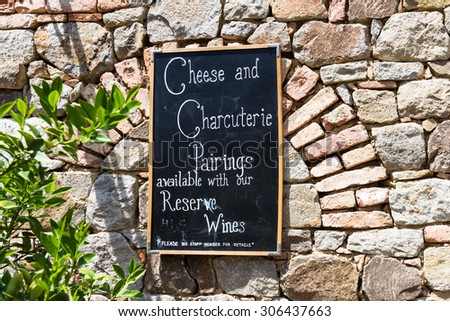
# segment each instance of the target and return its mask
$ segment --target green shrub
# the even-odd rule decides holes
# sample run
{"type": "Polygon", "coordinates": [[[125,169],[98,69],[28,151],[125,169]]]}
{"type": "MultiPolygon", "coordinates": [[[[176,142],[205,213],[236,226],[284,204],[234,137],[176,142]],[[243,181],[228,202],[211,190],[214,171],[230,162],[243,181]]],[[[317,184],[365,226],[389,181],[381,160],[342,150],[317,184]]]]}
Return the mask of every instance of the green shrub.
{"type": "Polygon", "coordinates": [[[55,173],[49,173],[42,164],[50,158],[61,156],[77,158],[77,149],[80,143],[93,142],[109,142],[108,136],[103,135],[105,131],[115,128],[119,122],[127,118],[129,113],[139,106],[140,102],[133,100],[139,88],[133,88],[125,97],[115,85],[109,97],[101,87],[97,93],[93,105],[81,100],[76,104],[64,106],[68,115],[63,119],[57,118],[57,106],[62,90],[62,81],[58,77],[50,85],[43,81],[41,87],[33,86],[40,100],[44,113],[38,115],[47,125],[39,129],[27,122],[36,108],[21,99],[0,106],[0,119],[8,115],[19,125],[18,135],[0,133],[0,300],[89,300],[94,293],[104,294],[112,300],[119,298],[136,298],[143,295],[137,290],[127,290],[128,286],[139,280],[145,274],[145,268],[135,262],[134,257],[127,267],[128,275],[119,265],[113,265],[116,276],[98,275],[86,267],[96,258],[93,253],[83,253],[82,248],[89,234],[90,224],[82,222],[76,225],[71,223],[73,210],[69,210],[58,223],[50,219],[50,229],[44,230],[42,223],[45,214],[36,217],[36,212],[45,213],[46,209],[59,206],[65,201],[60,195],[68,191],[70,187],[57,188],[55,173]]]}

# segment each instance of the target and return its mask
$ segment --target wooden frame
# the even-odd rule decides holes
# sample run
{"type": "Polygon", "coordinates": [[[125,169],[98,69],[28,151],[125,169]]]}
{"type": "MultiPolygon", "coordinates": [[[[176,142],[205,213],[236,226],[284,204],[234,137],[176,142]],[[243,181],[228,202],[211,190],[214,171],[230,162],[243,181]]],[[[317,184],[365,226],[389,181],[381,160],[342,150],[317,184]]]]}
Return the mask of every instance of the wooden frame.
{"type": "Polygon", "coordinates": [[[281,52],[279,44],[269,44],[267,45],[251,45],[222,47],[187,48],[172,50],[157,50],[151,53],[150,72],[150,118],[151,122],[149,126],[149,156],[150,160],[149,165],[148,204],[148,220],[147,235],[148,245],[147,249],[149,254],[195,255],[223,255],[246,256],[275,256],[281,254],[282,246],[282,219],[283,197],[283,155],[284,157],[282,126],[283,119],[282,110],[282,90],[281,67],[281,52]],[[278,213],[277,220],[277,234],[276,249],[273,251],[246,251],[224,250],[156,250],[151,248],[153,208],[153,192],[154,178],[153,174],[154,146],[154,126],[155,96],[154,84],[155,82],[155,73],[154,54],[201,52],[234,51],[257,49],[264,49],[267,48],[276,48],[277,105],[278,149],[277,148],[278,156],[278,191],[277,196],[278,200],[277,209],[278,213]]]}

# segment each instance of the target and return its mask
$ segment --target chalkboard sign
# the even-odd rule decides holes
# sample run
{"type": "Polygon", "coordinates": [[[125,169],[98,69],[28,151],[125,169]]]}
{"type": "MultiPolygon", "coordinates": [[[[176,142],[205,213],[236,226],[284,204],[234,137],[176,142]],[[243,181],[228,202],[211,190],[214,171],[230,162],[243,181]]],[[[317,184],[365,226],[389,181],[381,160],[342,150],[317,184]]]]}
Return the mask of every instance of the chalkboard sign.
{"type": "Polygon", "coordinates": [[[281,137],[280,53],[277,45],[187,49],[167,51],[153,51],[151,62],[151,119],[153,124],[150,128],[151,160],[149,190],[148,253],[181,254],[273,255],[280,253],[281,240],[282,169],[281,137]]]}

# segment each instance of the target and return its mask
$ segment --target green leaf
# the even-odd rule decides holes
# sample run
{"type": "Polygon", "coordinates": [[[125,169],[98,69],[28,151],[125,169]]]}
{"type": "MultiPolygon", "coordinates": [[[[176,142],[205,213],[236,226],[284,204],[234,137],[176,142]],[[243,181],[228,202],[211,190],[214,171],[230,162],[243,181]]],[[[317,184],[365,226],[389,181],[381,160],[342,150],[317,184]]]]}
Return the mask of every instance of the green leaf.
{"type": "Polygon", "coordinates": [[[36,301],[40,300],[40,297],[44,290],[41,286],[37,285],[36,285],[30,288],[30,296],[29,294],[30,301],[36,301]]]}
{"type": "Polygon", "coordinates": [[[13,276],[11,280],[9,282],[6,289],[6,294],[11,297],[15,297],[19,291],[20,291],[23,286],[23,277],[21,273],[16,274],[18,275],[13,276]]]}
{"type": "Polygon", "coordinates": [[[79,272],[89,277],[90,278],[94,278],[95,276],[95,271],[94,273],[91,269],[85,268],[81,268],[80,267],[79,272]]]}
{"type": "Polygon", "coordinates": [[[13,201],[7,200],[0,200],[0,208],[4,210],[9,210],[18,208],[18,206],[13,201]]]}
{"type": "Polygon", "coordinates": [[[120,293],[125,285],[125,280],[120,280],[114,287],[112,293],[113,298],[116,298],[120,293]]]}
{"type": "Polygon", "coordinates": [[[66,187],[62,187],[57,189],[52,192],[52,195],[58,195],[66,192],[70,190],[71,189],[73,188],[69,186],[64,186],[66,187]]]}
{"type": "Polygon", "coordinates": [[[95,107],[88,103],[82,100],[79,100],[78,102],[88,118],[94,122],[96,121],[96,112],[95,107]]]}
{"type": "Polygon", "coordinates": [[[26,117],[27,105],[22,99],[17,99],[17,109],[21,115],[21,116],[25,118],[26,117]]]}
{"type": "Polygon", "coordinates": [[[106,108],[107,104],[107,96],[105,90],[101,87],[100,87],[97,92],[95,99],[94,105],[95,109],[98,109],[100,107],[106,108]]]}
{"type": "Polygon", "coordinates": [[[133,99],[137,94],[140,88],[141,87],[137,86],[133,88],[128,92],[128,94],[126,98],[126,103],[131,102],[133,99]]]}
{"type": "Polygon", "coordinates": [[[124,298],[131,298],[129,299],[141,298],[143,297],[143,293],[142,293],[138,290],[127,290],[123,292],[122,292],[120,296],[124,298]]]}
{"type": "Polygon", "coordinates": [[[114,100],[115,106],[113,107],[119,107],[123,106],[125,101],[122,93],[119,88],[115,85],[113,85],[111,95],[114,100]]]}
{"type": "Polygon", "coordinates": [[[80,267],[90,263],[94,261],[96,257],[97,256],[93,253],[88,253],[86,254],[85,254],[80,258],[78,262],[77,267],[80,267]]]}
{"type": "Polygon", "coordinates": [[[53,122],[51,118],[49,117],[48,116],[48,115],[40,113],[39,115],[38,113],[38,117],[45,121],[45,122],[51,126],[53,125],[53,122]]]}
{"type": "Polygon", "coordinates": [[[118,265],[114,264],[113,267],[114,270],[117,275],[123,280],[126,278],[125,275],[125,273],[123,269],[118,265]]]}
{"type": "Polygon", "coordinates": [[[55,112],[56,110],[57,102],[59,101],[60,95],[58,92],[59,91],[53,90],[48,96],[48,101],[51,107],[52,107],[52,111],[55,112]]]}
{"type": "Polygon", "coordinates": [[[80,110],[78,110],[74,107],[68,104],[65,105],[65,106],[67,114],[71,123],[75,126],[78,130],[83,131],[83,127],[87,124],[82,116],[81,117],[80,110]]]}
{"type": "Polygon", "coordinates": [[[28,123],[26,123],[27,126],[35,137],[41,137],[41,132],[34,126],[28,123]]]}
{"type": "Polygon", "coordinates": [[[51,198],[45,201],[45,205],[49,207],[55,207],[59,206],[64,203],[66,202],[66,200],[62,198],[61,198],[53,197],[55,198],[51,198]]]}
{"type": "Polygon", "coordinates": [[[52,81],[51,88],[52,91],[57,91],[59,95],[60,94],[61,94],[63,86],[63,83],[61,78],[59,76],[52,81]]]}
{"type": "Polygon", "coordinates": [[[24,117],[16,113],[12,110],[10,112],[10,116],[18,123],[21,129],[24,127],[25,119],[24,117]]]}
{"type": "Polygon", "coordinates": [[[0,118],[2,118],[13,108],[16,103],[17,102],[10,102],[2,105],[0,105],[0,118]]]}
{"type": "Polygon", "coordinates": [[[92,136],[92,141],[98,143],[110,143],[112,142],[110,138],[108,136],[101,134],[97,134],[92,136]]]}

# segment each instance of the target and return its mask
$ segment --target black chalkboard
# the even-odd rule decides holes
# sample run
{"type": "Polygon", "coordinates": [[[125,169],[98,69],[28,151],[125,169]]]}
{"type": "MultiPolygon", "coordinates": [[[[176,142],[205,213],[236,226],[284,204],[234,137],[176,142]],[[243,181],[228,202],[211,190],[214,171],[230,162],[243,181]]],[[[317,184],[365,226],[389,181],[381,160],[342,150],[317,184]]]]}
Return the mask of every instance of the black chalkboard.
{"type": "Polygon", "coordinates": [[[153,124],[150,128],[151,158],[149,190],[148,253],[176,254],[216,254],[267,255],[279,253],[281,241],[281,219],[282,171],[280,157],[281,126],[280,101],[280,57],[278,45],[248,46],[214,49],[208,48],[192,50],[153,51],[151,61],[151,118],[153,124]]]}

